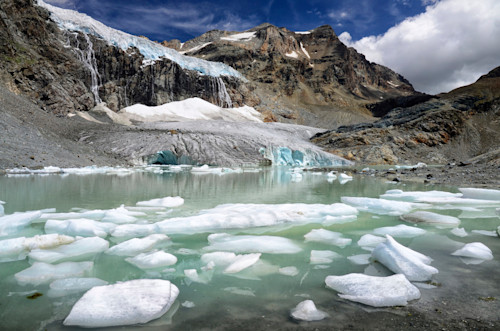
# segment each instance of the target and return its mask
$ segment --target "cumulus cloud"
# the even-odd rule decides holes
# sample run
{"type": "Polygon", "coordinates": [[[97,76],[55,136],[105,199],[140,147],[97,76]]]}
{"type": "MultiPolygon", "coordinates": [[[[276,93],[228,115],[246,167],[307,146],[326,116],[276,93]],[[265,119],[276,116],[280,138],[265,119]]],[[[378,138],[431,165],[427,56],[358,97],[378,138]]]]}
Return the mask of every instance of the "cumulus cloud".
{"type": "Polygon", "coordinates": [[[439,1],[423,0],[425,4],[430,4],[424,13],[407,19],[388,30],[385,34],[377,36],[369,36],[354,42],[348,32],[343,33],[338,37],[346,44],[353,47],[365,55],[368,60],[387,66],[404,76],[413,84],[416,90],[434,94],[448,91],[457,87],[472,83],[481,76],[500,64],[500,0],[483,0],[479,1],[461,0],[443,0],[439,1]]]}

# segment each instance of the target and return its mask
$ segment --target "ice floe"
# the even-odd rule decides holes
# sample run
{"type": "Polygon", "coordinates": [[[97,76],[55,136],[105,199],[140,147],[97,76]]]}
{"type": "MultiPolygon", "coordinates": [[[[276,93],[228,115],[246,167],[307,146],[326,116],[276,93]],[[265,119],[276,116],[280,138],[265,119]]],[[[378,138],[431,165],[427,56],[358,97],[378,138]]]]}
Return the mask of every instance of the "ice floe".
{"type": "Polygon", "coordinates": [[[386,215],[399,216],[403,214],[407,213],[414,209],[421,208],[429,208],[432,206],[428,204],[415,203],[399,201],[391,201],[383,199],[370,198],[362,197],[341,197],[341,201],[346,204],[351,205],[357,208],[358,210],[377,214],[382,215],[386,215]]]}
{"type": "Polygon", "coordinates": [[[105,253],[110,255],[127,256],[135,256],[139,254],[153,249],[162,244],[169,242],[170,238],[163,234],[153,234],[143,238],[134,238],[120,243],[108,249],[105,253]]]}
{"type": "Polygon", "coordinates": [[[426,281],[431,279],[433,275],[438,273],[438,270],[430,265],[433,260],[429,257],[424,255],[400,244],[389,235],[386,235],[387,241],[378,245],[372,252],[372,257],[376,260],[395,273],[399,274],[403,274],[411,281],[426,281]]]}
{"type": "Polygon", "coordinates": [[[165,207],[169,208],[178,207],[184,204],[184,199],[178,196],[176,197],[167,197],[137,202],[136,206],[155,207],[165,207]]]}
{"type": "Polygon", "coordinates": [[[99,286],[94,287],[85,293],[81,299],[76,302],[71,311],[64,321],[64,325],[69,326],[78,326],[90,328],[117,326],[145,323],[160,317],[168,311],[176,299],[179,293],[178,288],[169,281],[158,279],[137,279],[111,285],[99,286]]]}
{"type": "Polygon", "coordinates": [[[404,275],[400,274],[384,277],[369,276],[362,274],[351,273],[343,276],[327,276],[325,280],[326,286],[338,292],[340,297],[349,300],[376,307],[403,306],[407,305],[408,301],[415,300],[420,298],[420,291],[413,285],[412,285],[404,275]]]}
{"type": "Polygon", "coordinates": [[[467,233],[464,228],[455,228],[451,230],[451,233],[455,235],[455,236],[462,237],[466,237],[467,235],[467,233]]]}
{"type": "Polygon", "coordinates": [[[374,233],[380,235],[389,235],[395,237],[410,238],[422,235],[426,233],[426,230],[413,226],[408,226],[403,224],[399,224],[401,225],[385,227],[377,228],[373,230],[374,233]]]}
{"type": "Polygon", "coordinates": [[[253,265],[259,261],[261,254],[262,253],[250,253],[252,254],[248,254],[240,255],[236,256],[229,266],[227,266],[223,272],[228,274],[232,273],[236,273],[241,271],[253,265]]]}
{"type": "Polygon", "coordinates": [[[424,223],[437,225],[444,226],[450,226],[454,227],[460,225],[460,220],[456,217],[445,215],[435,213],[426,211],[418,211],[411,213],[403,215],[399,217],[404,221],[415,223],[424,223]]]}
{"type": "Polygon", "coordinates": [[[384,194],[379,197],[383,199],[396,200],[410,202],[422,202],[427,201],[434,198],[458,198],[462,197],[462,193],[453,193],[441,191],[410,191],[406,192],[402,190],[398,189],[392,189],[394,190],[389,190],[384,194]]]}
{"type": "Polygon", "coordinates": [[[473,188],[459,188],[459,189],[462,193],[464,198],[478,199],[489,200],[499,200],[500,202],[500,190],[489,189],[473,188]]]}
{"type": "Polygon", "coordinates": [[[348,260],[357,265],[366,265],[370,263],[370,260],[371,254],[357,254],[359,255],[355,255],[347,257],[348,260]]]}
{"type": "Polygon", "coordinates": [[[77,240],[69,244],[59,246],[54,248],[46,249],[34,249],[28,255],[31,260],[49,263],[55,263],[67,260],[88,259],[108,249],[109,245],[108,241],[99,237],[90,237],[77,240]]]}
{"type": "Polygon", "coordinates": [[[313,264],[327,264],[332,263],[334,259],[337,259],[342,257],[341,255],[333,251],[327,250],[312,250],[310,254],[310,263],[313,264]]]}
{"type": "Polygon", "coordinates": [[[65,262],[55,265],[42,262],[35,262],[32,266],[17,273],[14,276],[17,281],[20,285],[28,285],[28,284],[36,286],[40,284],[48,283],[54,280],[58,279],[74,277],[83,277],[91,271],[95,263],[88,261],[84,262],[65,262]]]}
{"type": "Polygon", "coordinates": [[[361,247],[366,250],[373,250],[377,245],[386,241],[386,237],[377,236],[370,234],[365,234],[358,240],[357,244],[361,247]]]}
{"type": "Polygon", "coordinates": [[[297,203],[295,204],[225,204],[211,209],[203,210],[198,215],[187,217],[170,218],[155,224],[158,229],[151,229],[151,231],[158,231],[165,234],[188,233],[205,232],[210,230],[225,229],[235,229],[278,225],[283,224],[326,223],[330,223],[352,221],[356,219],[357,211],[355,208],[341,203],[337,203],[329,205],[317,204],[307,204],[297,203]]]}
{"type": "Polygon", "coordinates": [[[129,257],[124,260],[132,264],[141,269],[148,269],[164,267],[176,264],[177,262],[177,257],[169,253],[160,250],[158,251],[150,252],[146,253],[142,253],[134,257],[129,257]]]}
{"type": "Polygon", "coordinates": [[[278,272],[283,275],[292,277],[298,275],[299,271],[295,266],[286,266],[288,267],[283,267],[278,269],[278,272]]]}
{"type": "Polygon", "coordinates": [[[49,286],[48,297],[60,297],[86,291],[96,286],[108,285],[108,282],[97,278],[65,278],[53,281],[49,286]]]}
{"type": "Polygon", "coordinates": [[[307,242],[318,242],[330,245],[334,245],[342,248],[346,246],[351,244],[352,239],[348,238],[343,238],[341,233],[331,231],[323,229],[313,229],[308,233],[304,236],[307,242]]]}
{"type": "Polygon", "coordinates": [[[0,240],[0,262],[16,261],[25,259],[29,252],[33,249],[48,249],[63,245],[72,243],[75,239],[75,238],[68,236],[56,234],[49,234],[47,235],[37,235],[30,238],[22,237],[0,240]]]}
{"type": "Polygon", "coordinates": [[[213,251],[228,251],[238,253],[257,253],[280,254],[294,254],[300,252],[302,249],[290,239],[276,236],[264,236],[242,235],[231,235],[222,233],[224,234],[212,234],[208,236],[209,246],[205,247],[204,250],[213,251]]]}
{"type": "Polygon", "coordinates": [[[10,215],[0,216],[0,237],[10,235],[18,232],[22,229],[29,225],[34,221],[38,219],[42,215],[42,211],[32,211],[28,212],[15,213],[10,215]]]}
{"type": "Polygon", "coordinates": [[[493,258],[492,252],[487,246],[482,243],[478,242],[475,242],[466,244],[461,248],[450,254],[452,255],[469,258],[481,260],[492,260],[493,258]]]}
{"type": "Polygon", "coordinates": [[[73,236],[79,236],[90,237],[97,236],[103,238],[107,237],[110,232],[117,226],[112,223],[106,223],[100,222],[90,219],[83,218],[81,219],[55,220],[49,219],[45,224],[45,233],[56,233],[68,235],[73,236]]]}
{"type": "Polygon", "coordinates": [[[311,300],[306,300],[299,303],[296,307],[291,310],[290,314],[293,318],[297,320],[310,321],[318,321],[328,317],[328,314],[322,311],[317,309],[313,301],[311,300]]]}

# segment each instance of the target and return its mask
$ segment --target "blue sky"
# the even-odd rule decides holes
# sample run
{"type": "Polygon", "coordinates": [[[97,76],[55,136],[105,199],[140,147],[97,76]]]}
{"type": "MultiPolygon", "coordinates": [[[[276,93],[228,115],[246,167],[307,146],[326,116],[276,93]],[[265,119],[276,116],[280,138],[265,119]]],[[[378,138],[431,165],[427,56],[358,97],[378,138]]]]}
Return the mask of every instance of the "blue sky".
{"type": "Polygon", "coordinates": [[[44,0],[54,5],[83,12],[109,26],[136,35],[143,35],[158,41],[174,39],[185,41],[213,29],[242,31],[266,22],[295,31],[306,31],[325,24],[331,25],[342,41],[365,55],[368,60],[387,66],[406,77],[417,90],[429,93],[440,93],[470,83],[500,64],[500,0],[299,0],[217,0],[213,1],[187,0],[166,1],[162,0],[143,1],[139,0],[44,0]]]}

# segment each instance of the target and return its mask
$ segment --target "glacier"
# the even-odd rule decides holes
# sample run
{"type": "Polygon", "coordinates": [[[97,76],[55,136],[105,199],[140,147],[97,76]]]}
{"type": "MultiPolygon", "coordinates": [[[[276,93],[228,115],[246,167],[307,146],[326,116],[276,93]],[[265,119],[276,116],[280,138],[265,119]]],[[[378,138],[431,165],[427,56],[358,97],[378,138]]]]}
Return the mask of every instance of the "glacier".
{"type": "Polygon", "coordinates": [[[104,40],[109,44],[117,47],[125,51],[131,47],[136,47],[144,57],[144,64],[151,64],[155,61],[164,58],[172,61],[178,64],[184,69],[197,71],[201,74],[215,77],[228,76],[245,79],[240,73],[231,67],[219,62],[212,62],[196,58],[183,55],[172,49],[165,47],[158,43],[111,28],[85,14],[72,10],[59,8],[46,3],[42,0],[38,0],[38,5],[46,9],[50,12],[52,20],[56,22],[61,29],[69,31],[78,31],[87,34],[93,35],[104,40]]]}

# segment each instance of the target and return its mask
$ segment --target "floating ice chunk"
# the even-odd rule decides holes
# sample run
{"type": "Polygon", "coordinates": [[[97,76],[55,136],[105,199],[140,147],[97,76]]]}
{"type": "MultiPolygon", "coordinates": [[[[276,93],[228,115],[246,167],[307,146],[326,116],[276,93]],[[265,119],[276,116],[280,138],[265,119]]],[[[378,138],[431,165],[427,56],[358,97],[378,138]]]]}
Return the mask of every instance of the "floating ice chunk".
{"type": "Polygon", "coordinates": [[[122,256],[135,256],[141,253],[152,250],[152,249],[161,244],[167,243],[170,239],[166,235],[162,234],[153,234],[143,238],[135,238],[125,241],[114,246],[110,248],[106,251],[106,254],[122,256]]]}
{"type": "Polygon", "coordinates": [[[493,258],[492,251],[485,245],[479,242],[474,242],[465,245],[460,249],[455,251],[451,255],[464,257],[483,260],[492,260],[493,258]]]}
{"type": "Polygon", "coordinates": [[[310,321],[318,321],[328,317],[328,314],[322,311],[317,309],[313,301],[311,300],[306,300],[299,303],[295,308],[291,310],[290,314],[293,318],[297,320],[310,321]]]}
{"type": "Polygon", "coordinates": [[[426,201],[433,198],[458,198],[462,197],[462,193],[453,193],[441,191],[413,191],[405,192],[401,190],[397,189],[392,189],[394,190],[389,190],[384,194],[379,197],[383,199],[404,201],[411,202],[421,202],[426,201]]]}
{"type": "Polygon", "coordinates": [[[28,284],[36,286],[40,284],[47,283],[57,279],[76,277],[82,277],[93,268],[93,262],[86,261],[84,262],[66,262],[55,265],[42,262],[35,262],[32,266],[17,273],[14,276],[17,281],[20,285],[26,285],[28,284]]]}
{"type": "Polygon", "coordinates": [[[151,252],[147,253],[143,253],[131,258],[127,258],[124,260],[136,266],[141,269],[148,269],[164,267],[176,264],[177,262],[177,257],[169,253],[160,250],[160,251],[151,252]]]}
{"type": "Polygon", "coordinates": [[[296,224],[330,222],[352,221],[356,216],[358,212],[355,208],[341,203],[337,203],[329,205],[323,204],[298,204],[223,204],[211,209],[201,211],[198,215],[186,217],[171,218],[155,224],[161,233],[171,234],[205,232],[210,230],[225,229],[234,229],[269,226],[292,223],[296,224]]]}
{"type": "Polygon", "coordinates": [[[422,162],[419,162],[415,165],[395,165],[395,168],[398,169],[411,169],[424,168],[428,167],[426,166],[428,165],[422,162]]]}
{"type": "Polygon", "coordinates": [[[199,275],[196,269],[187,269],[183,271],[185,275],[190,281],[198,283],[207,284],[211,279],[211,273],[204,272],[202,275],[199,275]]]}
{"type": "Polygon", "coordinates": [[[137,206],[158,207],[164,207],[171,208],[180,206],[184,204],[184,199],[178,196],[176,197],[168,197],[149,200],[147,201],[143,201],[137,202],[137,206]]]}
{"type": "Polygon", "coordinates": [[[438,273],[437,269],[429,265],[432,260],[431,258],[404,246],[395,241],[390,235],[386,235],[387,241],[378,245],[372,252],[372,257],[381,263],[395,273],[399,273],[403,274],[411,281],[423,281],[430,280],[434,274],[438,273]]]}
{"type": "Polygon", "coordinates": [[[346,246],[351,244],[352,239],[348,238],[343,238],[341,233],[331,231],[323,229],[314,229],[305,235],[304,235],[306,243],[310,241],[314,242],[318,242],[337,246],[342,248],[346,246]]]}
{"type": "Polygon", "coordinates": [[[431,212],[425,211],[417,211],[412,213],[399,216],[404,221],[415,223],[425,223],[438,225],[445,226],[458,226],[460,223],[460,219],[452,216],[443,215],[431,212]]]}
{"type": "Polygon", "coordinates": [[[246,296],[255,296],[255,293],[249,288],[242,288],[232,287],[223,288],[225,289],[223,290],[234,294],[246,296]]]}
{"type": "Polygon", "coordinates": [[[478,234],[479,234],[492,237],[497,237],[497,232],[493,230],[492,231],[484,230],[472,230],[471,232],[478,234]]]}
{"type": "Polygon", "coordinates": [[[138,279],[112,285],[100,286],[94,287],[84,294],[82,298],[75,304],[63,324],[67,326],[71,325],[92,328],[126,325],[131,325],[141,323],[146,323],[160,317],[168,311],[179,294],[178,288],[167,280],[153,279],[138,279]]]}
{"type": "Polygon", "coordinates": [[[61,297],[63,296],[81,292],[86,291],[96,286],[108,285],[108,282],[97,278],[65,278],[53,281],[49,286],[48,297],[61,297]]]}
{"type": "Polygon", "coordinates": [[[227,266],[233,262],[236,258],[236,254],[231,252],[212,252],[210,253],[206,253],[201,256],[201,261],[206,264],[212,262],[217,266],[223,267],[227,266]]]}
{"type": "Polygon", "coordinates": [[[327,172],[327,178],[333,180],[337,179],[337,177],[336,172],[332,171],[331,170],[328,174],[327,172]]]}
{"type": "Polygon", "coordinates": [[[10,235],[15,233],[27,226],[37,219],[42,215],[42,211],[33,211],[29,212],[15,213],[14,214],[2,216],[0,218],[0,237],[10,235]]]}
{"type": "Polygon", "coordinates": [[[39,235],[29,238],[22,237],[3,240],[0,241],[0,262],[16,261],[25,259],[30,250],[39,248],[42,249],[47,249],[66,244],[72,243],[75,239],[72,237],[56,234],[51,234],[47,235],[39,235]]]}
{"type": "Polygon", "coordinates": [[[300,252],[302,249],[291,240],[287,238],[272,236],[261,236],[245,235],[235,236],[227,234],[210,234],[208,239],[210,246],[204,248],[205,250],[214,251],[229,251],[237,253],[257,253],[280,254],[294,254],[300,252]]]}
{"type": "Polygon", "coordinates": [[[262,253],[251,253],[253,254],[248,254],[240,255],[236,256],[236,257],[228,267],[227,266],[223,272],[223,273],[227,273],[227,274],[240,272],[241,271],[253,265],[259,261],[261,254],[262,253]]]}
{"type": "Polygon", "coordinates": [[[310,263],[313,264],[327,264],[332,263],[334,259],[340,258],[343,257],[339,254],[335,252],[327,250],[312,250],[310,254],[310,263]]]}
{"type": "Polygon", "coordinates": [[[29,258],[35,261],[50,263],[55,263],[70,259],[74,260],[79,259],[87,259],[108,249],[109,245],[108,241],[99,237],[91,237],[87,238],[83,238],[72,243],[49,249],[34,249],[28,254],[29,258]]]}
{"type": "Polygon", "coordinates": [[[45,233],[56,233],[69,235],[74,236],[79,236],[90,237],[97,236],[103,238],[107,236],[117,225],[110,223],[104,223],[89,219],[81,218],[83,219],[55,220],[48,220],[45,224],[45,233]]]}
{"type": "Polygon", "coordinates": [[[279,268],[278,272],[283,275],[290,276],[292,277],[298,275],[299,271],[295,266],[287,266],[289,267],[285,267],[279,268]]]}
{"type": "Polygon", "coordinates": [[[145,216],[146,214],[142,212],[137,212],[127,210],[123,205],[118,208],[106,211],[101,221],[104,222],[108,222],[116,224],[125,224],[137,222],[137,218],[134,216],[145,216]]]}
{"type": "Polygon", "coordinates": [[[195,304],[193,302],[189,301],[185,301],[180,305],[186,308],[194,308],[195,306],[195,304]]]}
{"type": "Polygon", "coordinates": [[[420,298],[420,291],[408,281],[404,275],[400,274],[384,277],[369,276],[362,274],[351,273],[343,276],[327,276],[325,280],[326,286],[340,293],[339,296],[342,298],[376,307],[404,306],[407,305],[408,301],[415,300],[420,298]]]}
{"type": "Polygon", "coordinates": [[[348,260],[357,265],[366,265],[370,263],[370,260],[369,260],[371,256],[370,254],[358,254],[360,255],[355,255],[347,257],[348,260]]]}
{"type": "Polygon", "coordinates": [[[5,202],[0,200],[0,216],[3,216],[4,214],[4,209],[3,204],[5,204],[5,202]]]}
{"type": "Polygon", "coordinates": [[[409,226],[402,224],[396,226],[386,227],[377,228],[373,230],[374,233],[380,235],[390,235],[394,237],[410,238],[422,235],[426,233],[426,230],[415,227],[409,226]]]}
{"type": "Polygon", "coordinates": [[[114,237],[130,238],[135,237],[142,237],[153,234],[159,230],[155,224],[125,224],[121,225],[118,225],[109,233],[114,237]]]}
{"type": "Polygon", "coordinates": [[[467,235],[467,233],[464,228],[455,228],[451,230],[451,233],[455,235],[455,236],[462,237],[466,237],[467,235]]]}
{"type": "Polygon", "coordinates": [[[370,198],[360,197],[341,197],[342,202],[355,207],[359,210],[372,213],[383,215],[387,215],[398,216],[409,212],[413,209],[420,208],[430,208],[431,206],[427,204],[414,203],[398,201],[391,201],[383,199],[370,198]]]}
{"type": "Polygon", "coordinates": [[[491,200],[500,200],[500,190],[489,189],[473,188],[459,188],[459,189],[462,193],[464,198],[478,199],[491,200]]]}
{"type": "Polygon", "coordinates": [[[358,246],[362,247],[362,248],[371,250],[379,244],[385,242],[386,238],[369,234],[365,234],[357,241],[358,246]]]}
{"type": "Polygon", "coordinates": [[[348,181],[353,179],[353,177],[344,173],[342,173],[338,175],[338,179],[340,182],[344,181],[348,181]]]}
{"type": "Polygon", "coordinates": [[[107,213],[103,210],[91,210],[87,211],[78,212],[60,213],[45,213],[41,215],[41,218],[46,219],[61,220],[74,219],[78,219],[82,218],[96,220],[102,219],[105,215],[107,213]]]}

